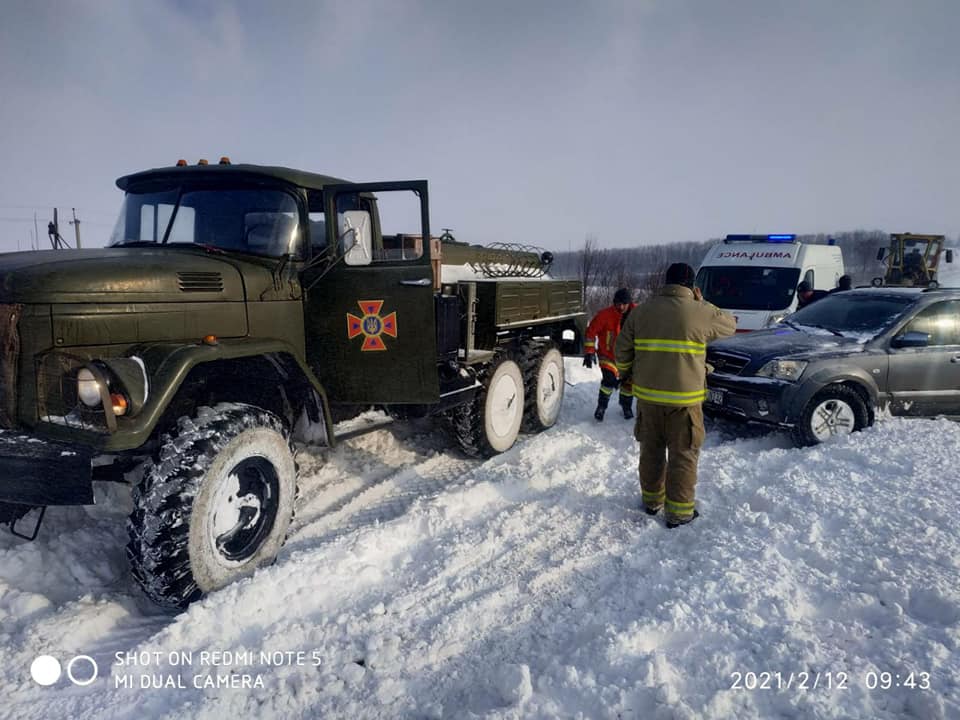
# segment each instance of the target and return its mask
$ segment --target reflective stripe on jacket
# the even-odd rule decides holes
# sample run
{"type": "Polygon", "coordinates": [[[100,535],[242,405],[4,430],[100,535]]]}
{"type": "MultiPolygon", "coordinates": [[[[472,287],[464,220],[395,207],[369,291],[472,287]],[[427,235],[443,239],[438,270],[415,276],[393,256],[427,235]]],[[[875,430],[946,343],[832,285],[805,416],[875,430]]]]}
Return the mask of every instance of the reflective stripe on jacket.
{"type": "Polygon", "coordinates": [[[624,323],[615,345],[616,365],[622,377],[632,382],[634,395],[641,401],[659,405],[688,406],[701,403],[705,399],[706,343],[735,333],[736,322],[733,316],[707,302],[695,300],[692,290],[680,285],[667,285],[656,295],[632,311],[624,323]]]}

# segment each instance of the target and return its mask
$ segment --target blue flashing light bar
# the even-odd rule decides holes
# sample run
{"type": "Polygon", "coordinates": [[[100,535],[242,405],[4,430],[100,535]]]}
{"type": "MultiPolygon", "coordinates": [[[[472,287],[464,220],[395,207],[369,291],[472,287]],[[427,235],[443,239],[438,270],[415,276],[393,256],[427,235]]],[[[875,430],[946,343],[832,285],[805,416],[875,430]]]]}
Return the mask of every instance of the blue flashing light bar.
{"type": "Polygon", "coordinates": [[[740,234],[728,234],[723,242],[727,243],[740,242],[763,243],[796,243],[796,234],[772,234],[762,235],[740,234]]]}

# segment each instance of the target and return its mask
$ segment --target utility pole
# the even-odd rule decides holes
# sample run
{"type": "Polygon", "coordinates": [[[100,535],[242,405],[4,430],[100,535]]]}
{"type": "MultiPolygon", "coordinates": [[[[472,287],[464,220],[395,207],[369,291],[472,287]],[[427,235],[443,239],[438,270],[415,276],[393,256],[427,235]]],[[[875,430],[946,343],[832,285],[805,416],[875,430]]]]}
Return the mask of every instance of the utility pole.
{"type": "Polygon", "coordinates": [[[76,218],[76,213],[75,208],[72,208],[73,219],[70,224],[74,225],[75,232],[76,246],[77,250],[81,248],[80,233],[80,220],[76,218]]]}
{"type": "Polygon", "coordinates": [[[67,244],[63,239],[59,232],[58,217],[58,212],[57,208],[53,208],[53,221],[48,223],[48,236],[53,250],[67,248],[67,244]]]}
{"type": "Polygon", "coordinates": [[[39,250],[39,236],[38,219],[36,211],[34,213],[34,220],[35,230],[33,240],[31,246],[33,250],[39,250]]]}

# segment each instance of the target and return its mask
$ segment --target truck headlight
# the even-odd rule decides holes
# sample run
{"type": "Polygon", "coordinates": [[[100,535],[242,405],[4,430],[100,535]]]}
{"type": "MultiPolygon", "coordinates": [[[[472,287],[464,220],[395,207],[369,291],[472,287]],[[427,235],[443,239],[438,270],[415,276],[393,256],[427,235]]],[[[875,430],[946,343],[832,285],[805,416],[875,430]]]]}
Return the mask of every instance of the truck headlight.
{"type": "Polygon", "coordinates": [[[799,379],[808,363],[807,361],[774,359],[768,362],[755,374],[758,376],[794,382],[799,379]]]}
{"type": "Polygon", "coordinates": [[[98,407],[102,402],[102,398],[100,384],[94,374],[89,368],[83,367],[77,373],[77,388],[78,396],[82,403],[89,407],[98,407]]]}

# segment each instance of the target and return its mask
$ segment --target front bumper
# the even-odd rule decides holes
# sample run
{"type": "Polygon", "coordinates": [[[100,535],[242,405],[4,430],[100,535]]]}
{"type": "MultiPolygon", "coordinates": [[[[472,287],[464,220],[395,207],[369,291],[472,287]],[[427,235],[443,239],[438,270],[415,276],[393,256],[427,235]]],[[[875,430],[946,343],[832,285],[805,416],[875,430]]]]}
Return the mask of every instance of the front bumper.
{"type": "Polygon", "coordinates": [[[781,428],[791,428],[795,423],[798,413],[797,408],[800,397],[800,386],[794,383],[766,378],[734,376],[711,372],[707,379],[708,396],[703,408],[710,414],[723,416],[743,421],[761,423],[781,428]]]}
{"type": "Polygon", "coordinates": [[[93,504],[91,460],[93,456],[93,449],[85,446],[52,441],[13,431],[0,431],[0,502],[37,506],[93,504]]]}

